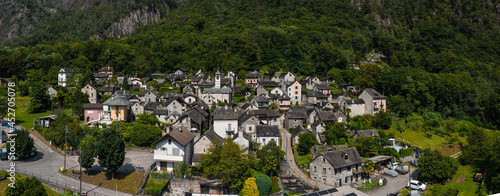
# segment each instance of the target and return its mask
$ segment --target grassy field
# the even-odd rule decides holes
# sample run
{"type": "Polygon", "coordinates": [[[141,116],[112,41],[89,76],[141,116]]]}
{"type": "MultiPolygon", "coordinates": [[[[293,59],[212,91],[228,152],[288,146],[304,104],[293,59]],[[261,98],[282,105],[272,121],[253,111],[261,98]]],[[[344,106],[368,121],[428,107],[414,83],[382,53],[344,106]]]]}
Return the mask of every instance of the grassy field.
{"type": "Polygon", "coordinates": [[[472,196],[477,195],[476,191],[477,192],[479,188],[479,183],[473,181],[473,176],[475,173],[473,169],[470,165],[464,166],[460,165],[458,168],[457,174],[450,181],[444,185],[434,184],[436,185],[428,185],[427,188],[426,194],[433,195],[431,190],[438,188],[451,188],[459,191],[459,196],[472,196]]]}
{"type": "MultiPolygon", "coordinates": [[[[5,194],[5,190],[7,189],[8,185],[10,182],[10,180],[4,180],[0,181],[0,196],[4,196],[5,194]]],[[[61,194],[59,194],[55,191],[45,186],[44,187],[48,195],[49,196],[58,196],[61,194]]],[[[16,175],[16,179],[19,179],[21,177],[25,177],[25,176],[17,174],[16,175]]]]}
{"type": "Polygon", "coordinates": [[[31,129],[36,118],[49,115],[51,114],[51,111],[48,111],[41,113],[28,114],[29,101],[29,97],[16,97],[16,123],[22,126],[27,129],[31,129]]]}
{"type": "MultiPolygon", "coordinates": [[[[99,185],[113,190],[118,189],[118,191],[134,194],[138,193],[138,190],[142,183],[144,176],[144,172],[122,173],[118,173],[120,172],[115,173],[113,180],[111,172],[91,172],[89,176],[84,172],[82,177],[83,181],[96,185],[99,185]]],[[[65,174],[69,174],[73,171],[66,171],[65,174]]]]}
{"type": "Polygon", "coordinates": [[[300,165],[304,165],[306,164],[308,165],[312,160],[312,155],[310,154],[304,155],[302,156],[297,154],[296,153],[297,161],[300,165]]]}

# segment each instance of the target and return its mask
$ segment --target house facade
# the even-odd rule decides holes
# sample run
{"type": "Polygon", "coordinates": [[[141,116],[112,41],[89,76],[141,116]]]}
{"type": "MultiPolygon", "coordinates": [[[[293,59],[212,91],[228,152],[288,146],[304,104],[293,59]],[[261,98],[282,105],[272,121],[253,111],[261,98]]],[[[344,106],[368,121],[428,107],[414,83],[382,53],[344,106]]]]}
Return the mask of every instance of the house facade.
{"type": "Polygon", "coordinates": [[[104,117],[103,106],[103,104],[84,103],[83,107],[84,111],[84,122],[90,124],[96,123],[104,117]]]}
{"type": "Polygon", "coordinates": [[[107,124],[111,123],[113,121],[120,121],[124,122],[127,121],[128,117],[128,111],[129,102],[125,97],[120,95],[114,94],[114,95],[103,103],[103,112],[104,114],[102,119],[101,122],[107,124]]]}
{"type": "Polygon", "coordinates": [[[355,148],[342,149],[344,150],[328,151],[324,152],[313,159],[310,163],[310,178],[321,183],[329,185],[336,187],[347,186],[351,186],[353,182],[357,182],[361,179],[361,175],[364,171],[362,167],[363,163],[363,160],[355,148]]]}
{"type": "Polygon", "coordinates": [[[235,110],[215,110],[213,116],[213,122],[214,130],[217,134],[219,136],[223,138],[234,135],[238,132],[239,124],[238,126],[239,113],[235,110]]]}
{"type": "Polygon", "coordinates": [[[373,115],[381,111],[386,111],[386,96],[383,95],[379,93],[373,89],[368,88],[363,91],[359,97],[360,98],[364,100],[365,104],[365,113],[371,114],[373,115]]]}
{"type": "Polygon", "coordinates": [[[93,103],[94,104],[98,102],[98,89],[92,84],[90,83],[81,89],[81,92],[88,95],[89,97],[89,103],[93,103]]]}
{"type": "Polygon", "coordinates": [[[288,85],[287,84],[286,90],[287,94],[291,99],[291,103],[294,104],[298,102],[299,103],[303,103],[301,102],[302,97],[301,92],[301,85],[298,81],[294,81],[294,82],[288,85]]]}
{"type": "Polygon", "coordinates": [[[58,85],[65,87],[68,85],[68,81],[70,77],[74,75],[74,71],[70,69],[62,68],[61,68],[58,73],[58,85]]]}
{"type": "Polygon", "coordinates": [[[278,126],[270,125],[258,125],[257,127],[256,125],[257,142],[261,144],[261,146],[263,146],[272,141],[275,141],[278,146],[280,145],[279,142],[280,135],[279,128],[278,126]]]}
{"type": "Polygon", "coordinates": [[[151,145],[155,145],[154,155],[154,159],[156,163],[158,171],[166,171],[171,172],[179,163],[183,161],[188,164],[191,164],[193,153],[193,147],[195,135],[186,129],[181,128],[172,130],[151,145]]]}

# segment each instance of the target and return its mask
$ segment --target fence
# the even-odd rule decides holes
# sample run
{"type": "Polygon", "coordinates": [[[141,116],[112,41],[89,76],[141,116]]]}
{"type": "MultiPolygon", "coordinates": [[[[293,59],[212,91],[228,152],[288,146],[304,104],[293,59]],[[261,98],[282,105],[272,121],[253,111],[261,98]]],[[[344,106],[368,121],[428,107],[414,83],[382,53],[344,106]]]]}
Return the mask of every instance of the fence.
{"type": "MultiPolygon", "coordinates": [[[[16,168],[14,173],[24,175],[30,177],[35,177],[42,182],[48,184],[52,185],[57,187],[64,188],[64,190],[70,189],[75,193],[79,192],[80,191],[79,186],[75,186],[58,181],[50,178],[51,177],[46,176],[42,176],[42,175],[27,171],[16,168]]],[[[107,196],[104,194],[98,193],[94,191],[90,190],[87,190],[82,188],[82,195],[95,196],[107,196]]],[[[10,170],[9,169],[8,167],[3,167],[3,165],[0,169],[6,170],[10,170]]]]}
{"type": "Polygon", "coordinates": [[[152,171],[154,171],[157,165],[157,164],[155,161],[149,168],[146,172],[145,170],[145,176],[143,180],[142,184],[139,189],[137,195],[140,195],[145,193],[145,189],[146,183],[152,171]]]}

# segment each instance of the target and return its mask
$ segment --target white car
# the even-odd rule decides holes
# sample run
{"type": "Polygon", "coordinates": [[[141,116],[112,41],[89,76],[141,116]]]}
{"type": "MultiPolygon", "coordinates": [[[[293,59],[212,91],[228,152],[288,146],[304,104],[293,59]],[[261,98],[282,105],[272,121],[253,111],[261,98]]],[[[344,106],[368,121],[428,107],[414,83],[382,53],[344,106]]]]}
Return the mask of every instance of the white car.
{"type": "Polygon", "coordinates": [[[407,188],[414,189],[421,191],[424,191],[426,189],[426,185],[419,181],[415,180],[412,180],[408,183],[407,188]]]}

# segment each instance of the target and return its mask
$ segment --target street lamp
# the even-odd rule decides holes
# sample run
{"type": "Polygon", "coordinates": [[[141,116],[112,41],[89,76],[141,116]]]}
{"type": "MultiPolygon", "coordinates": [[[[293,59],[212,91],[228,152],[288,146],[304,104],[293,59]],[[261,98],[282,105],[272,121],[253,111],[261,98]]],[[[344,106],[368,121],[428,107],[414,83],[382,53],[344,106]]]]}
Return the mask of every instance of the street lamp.
{"type": "Polygon", "coordinates": [[[64,153],[64,169],[63,171],[67,170],[66,169],[66,159],[67,155],[66,152],[67,142],[68,126],[66,126],[65,136],[65,140],[64,153]]]}

